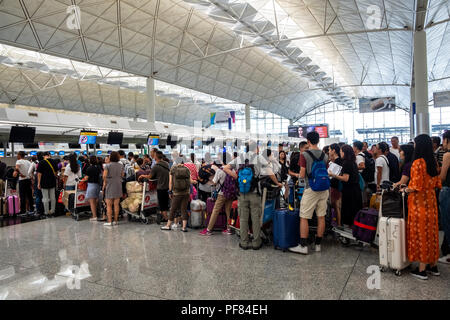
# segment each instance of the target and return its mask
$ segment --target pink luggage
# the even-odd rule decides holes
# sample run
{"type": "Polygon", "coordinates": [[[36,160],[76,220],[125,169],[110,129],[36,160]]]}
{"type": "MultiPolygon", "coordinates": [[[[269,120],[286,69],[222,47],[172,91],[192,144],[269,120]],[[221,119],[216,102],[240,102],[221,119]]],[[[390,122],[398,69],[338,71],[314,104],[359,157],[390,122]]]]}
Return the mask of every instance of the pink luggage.
{"type": "Polygon", "coordinates": [[[16,215],[20,213],[20,207],[19,200],[18,196],[14,195],[7,197],[7,204],[8,212],[10,216],[16,215]]]}

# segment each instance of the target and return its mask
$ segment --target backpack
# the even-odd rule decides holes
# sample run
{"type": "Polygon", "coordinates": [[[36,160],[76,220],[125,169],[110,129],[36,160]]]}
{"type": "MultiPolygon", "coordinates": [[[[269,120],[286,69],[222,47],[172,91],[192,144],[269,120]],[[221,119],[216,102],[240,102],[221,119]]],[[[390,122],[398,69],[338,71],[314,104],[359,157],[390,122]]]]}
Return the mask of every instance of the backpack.
{"type": "Polygon", "coordinates": [[[201,167],[198,174],[198,181],[202,184],[206,184],[209,180],[211,176],[215,175],[215,171],[216,170],[212,169],[212,165],[207,165],[202,167],[201,167]]]}
{"type": "Polygon", "coordinates": [[[236,189],[236,183],[234,179],[234,178],[227,174],[225,178],[224,182],[221,189],[222,189],[223,195],[225,199],[230,200],[235,199],[236,197],[237,190],[236,189]]]}
{"type": "Polygon", "coordinates": [[[135,171],[134,166],[128,163],[124,166],[125,177],[125,181],[127,182],[131,181],[135,181],[136,179],[136,175],[135,171]]]}
{"type": "Polygon", "coordinates": [[[373,158],[369,158],[365,153],[360,153],[359,155],[363,156],[365,161],[365,169],[361,172],[361,176],[362,176],[365,182],[369,183],[374,181],[375,169],[375,161],[373,158]]]}
{"type": "Polygon", "coordinates": [[[7,167],[6,172],[4,178],[5,181],[7,181],[8,187],[13,190],[16,190],[17,188],[17,184],[19,177],[14,177],[15,168],[13,167],[7,167]]]}
{"type": "Polygon", "coordinates": [[[324,191],[330,189],[330,181],[324,160],[325,155],[323,151],[319,159],[316,158],[311,151],[308,150],[307,152],[313,160],[312,169],[311,167],[311,172],[308,176],[309,185],[313,191],[324,191]]]}
{"type": "Polygon", "coordinates": [[[241,194],[246,194],[255,190],[257,183],[255,176],[254,167],[253,165],[248,164],[248,160],[246,160],[246,164],[244,164],[240,165],[240,168],[238,172],[238,181],[237,181],[240,195],[241,194]]]}
{"type": "Polygon", "coordinates": [[[389,181],[394,183],[399,181],[400,179],[400,174],[399,163],[397,157],[391,153],[388,153],[388,157],[383,155],[382,157],[386,162],[388,164],[389,170],[389,181]]]}
{"type": "Polygon", "coordinates": [[[177,165],[172,169],[173,171],[173,178],[174,176],[173,185],[173,191],[176,192],[181,192],[190,190],[190,170],[186,167],[183,165],[177,165]]]}

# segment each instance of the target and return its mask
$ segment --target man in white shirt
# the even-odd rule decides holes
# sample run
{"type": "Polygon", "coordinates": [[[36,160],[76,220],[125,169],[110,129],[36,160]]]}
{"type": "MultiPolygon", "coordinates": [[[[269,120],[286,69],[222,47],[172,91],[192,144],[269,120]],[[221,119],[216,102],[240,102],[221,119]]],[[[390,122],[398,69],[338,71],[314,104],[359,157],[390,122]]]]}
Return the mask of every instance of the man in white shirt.
{"type": "Polygon", "coordinates": [[[19,177],[19,186],[20,208],[20,213],[25,215],[27,206],[27,199],[28,203],[29,212],[33,212],[34,210],[32,190],[31,179],[29,175],[29,170],[31,166],[31,162],[25,159],[25,151],[20,151],[17,156],[16,168],[15,166],[16,171],[15,175],[19,177]]]}
{"type": "Polygon", "coordinates": [[[383,181],[389,181],[389,164],[388,160],[386,156],[389,151],[389,147],[386,142],[379,142],[374,149],[375,163],[375,174],[374,178],[377,186],[377,190],[380,190],[380,186],[383,181]]]}
{"type": "Polygon", "coordinates": [[[363,152],[362,151],[363,147],[363,143],[359,141],[355,141],[353,144],[353,148],[356,158],[356,162],[358,169],[360,173],[365,169],[365,156],[363,152]]]}
{"type": "Polygon", "coordinates": [[[391,143],[392,147],[390,148],[390,152],[397,156],[397,157],[400,161],[400,152],[399,141],[398,137],[395,136],[391,138],[391,143]]]}

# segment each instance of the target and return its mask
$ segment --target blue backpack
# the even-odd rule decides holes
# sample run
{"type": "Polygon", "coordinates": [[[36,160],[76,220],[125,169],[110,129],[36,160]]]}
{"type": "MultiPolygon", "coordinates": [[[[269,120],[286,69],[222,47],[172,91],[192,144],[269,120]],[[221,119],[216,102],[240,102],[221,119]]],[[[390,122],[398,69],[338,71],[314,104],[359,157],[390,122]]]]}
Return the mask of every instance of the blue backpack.
{"type": "Polygon", "coordinates": [[[324,191],[330,189],[330,181],[328,173],[326,167],[325,163],[323,160],[325,155],[323,152],[318,160],[313,154],[313,153],[308,150],[307,152],[313,160],[312,169],[311,167],[311,172],[308,177],[309,185],[313,191],[324,191]]]}
{"type": "Polygon", "coordinates": [[[238,172],[238,181],[237,179],[240,194],[246,194],[252,191],[254,186],[254,171],[252,165],[243,165],[238,172]]]}

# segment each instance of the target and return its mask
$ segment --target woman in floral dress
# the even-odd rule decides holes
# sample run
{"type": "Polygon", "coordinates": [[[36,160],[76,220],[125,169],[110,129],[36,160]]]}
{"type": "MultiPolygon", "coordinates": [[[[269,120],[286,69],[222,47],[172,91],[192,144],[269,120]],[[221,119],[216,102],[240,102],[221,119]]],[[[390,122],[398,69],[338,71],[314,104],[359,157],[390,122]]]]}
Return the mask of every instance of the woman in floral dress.
{"type": "Polygon", "coordinates": [[[435,188],[441,188],[441,181],[438,175],[438,165],[433,154],[431,138],[426,133],[418,136],[414,139],[415,143],[414,160],[411,169],[410,183],[405,190],[409,195],[408,200],[407,242],[407,249],[408,257],[411,262],[418,261],[420,266],[410,273],[419,279],[428,280],[427,272],[438,277],[440,274],[437,268],[437,262],[439,258],[439,245],[438,212],[435,188]]]}

